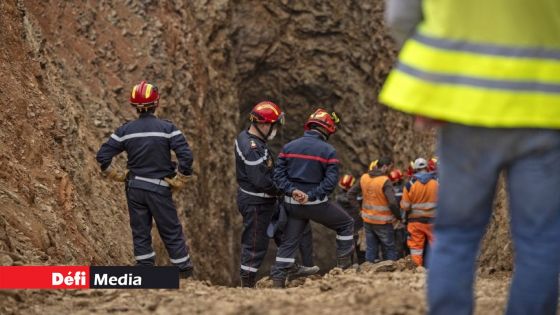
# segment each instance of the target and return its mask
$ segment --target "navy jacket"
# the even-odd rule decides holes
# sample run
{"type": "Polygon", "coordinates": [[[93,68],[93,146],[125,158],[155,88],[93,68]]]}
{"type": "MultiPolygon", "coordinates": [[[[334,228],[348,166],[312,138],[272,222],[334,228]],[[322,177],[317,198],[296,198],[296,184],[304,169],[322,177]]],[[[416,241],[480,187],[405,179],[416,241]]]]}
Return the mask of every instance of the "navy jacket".
{"type": "Polygon", "coordinates": [[[276,168],[274,172],[274,181],[277,187],[290,197],[295,188],[301,190],[307,193],[310,201],[324,198],[332,192],[337,186],[339,174],[338,161],[334,147],[325,141],[322,135],[317,131],[312,130],[305,132],[304,136],[294,140],[285,145],[279,155],[276,168]]]}
{"type": "Polygon", "coordinates": [[[278,191],[272,180],[274,161],[273,157],[267,146],[266,142],[244,130],[238,136],[235,141],[236,173],[237,180],[240,190],[238,196],[249,203],[275,203],[278,191]]]}
{"type": "Polygon", "coordinates": [[[127,167],[132,175],[155,179],[161,179],[174,176],[175,172],[175,163],[172,162],[170,149],[174,151],[178,160],[178,171],[185,175],[192,175],[193,155],[183,134],[170,121],[159,119],[151,113],[142,113],[138,119],[124,124],[116,130],[97,152],[96,158],[103,171],[110,166],[113,157],[126,150],[128,157],[127,167]]]}

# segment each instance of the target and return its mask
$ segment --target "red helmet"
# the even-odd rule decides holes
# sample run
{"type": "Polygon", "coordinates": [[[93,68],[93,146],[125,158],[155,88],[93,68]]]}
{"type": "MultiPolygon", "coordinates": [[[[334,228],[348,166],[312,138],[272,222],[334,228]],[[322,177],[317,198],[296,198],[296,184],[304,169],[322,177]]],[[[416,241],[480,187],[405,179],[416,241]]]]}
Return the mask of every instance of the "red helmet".
{"type": "Polygon", "coordinates": [[[354,184],[355,183],[355,179],[352,175],[348,174],[346,174],[340,178],[339,183],[338,182],[339,187],[345,190],[349,190],[354,184]]]}
{"type": "Polygon", "coordinates": [[[397,182],[402,180],[403,179],[403,175],[400,169],[393,169],[389,174],[389,179],[393,182],[397,182]]]}
{"type": "Polygon", "coordinates": [[[329,134],[333,134],[336,130],[336,125],[341,121],[338,117],[335,112],[329,114],[326,110],[319,108],[310,116],[304,126],[304,130],[310,130],[312,125],[317,125],[323,127],[329,134]]]}
{"type": "Polygon", "coordinates": [[[407,175],[408,177],[412,177],[415,173],[414,166],[414,162],[412,161],[411,160],[407,169],[407,175]]]}
{"type": "Polygon", "coordinates": [[[285,116],[279,106],[272,102],[268,101],[264,101],[255,105],[252,110],[249,116],[249,120],[254,123],[271,123],[273,124],[278,122],[283,126],[285,121],[285,116]]]}
{"type": "Polygon", "coordinates": [[[436,157],[432,157],[428,162],[428,171],[432,172],[437,171],[438,163],[438,159],[436,157]]]}
{"type": "Polygon", "coordinates": [[[141,110],[152,108],[158,106],[159,94],[158,90],[156,86],[148,83],[146,81],[142,81],[133,87],[129,101],[134,106],[138,109],[141,110]]]}

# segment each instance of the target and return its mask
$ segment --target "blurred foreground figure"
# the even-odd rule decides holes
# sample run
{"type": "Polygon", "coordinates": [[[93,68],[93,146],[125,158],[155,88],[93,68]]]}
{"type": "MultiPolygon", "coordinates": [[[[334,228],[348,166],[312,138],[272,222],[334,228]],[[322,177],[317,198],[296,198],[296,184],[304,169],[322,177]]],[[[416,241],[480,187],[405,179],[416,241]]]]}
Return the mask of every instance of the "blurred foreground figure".
{"type": "Polygon", "coordinates": [[[474,0],[466,1],[444,0],[390,0],[387,7],[388,24],[395,31],[398,43],[403,43],[398,63],[388,78],[380,96],[381,101],[396,109],[442,122],[439,137],[439,201],[435,223],[435,243],[428,262],[428,298],[430,314],[473,314],[473,286],[476,260],[481,240],[492,213],[492,204],[499,175],[505,172],[509,197],[512,236],[515,250],[515,267],[506,314],[556,314],[558,299],[558,277],[560,265],[560,195],[557,191],[560,181],[560,0],[474,0]]]}

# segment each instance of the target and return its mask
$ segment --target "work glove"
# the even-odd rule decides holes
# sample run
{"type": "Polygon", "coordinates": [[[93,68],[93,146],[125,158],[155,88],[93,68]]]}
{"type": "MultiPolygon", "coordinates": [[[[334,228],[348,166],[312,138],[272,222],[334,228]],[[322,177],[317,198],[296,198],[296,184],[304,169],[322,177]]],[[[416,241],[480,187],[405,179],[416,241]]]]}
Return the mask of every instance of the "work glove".
{"type": "Polygon", "coordinates": [[[182,174],[178,171],[175,176],[172,178],[164,178],[164,179],[171,187],[174,192],[182,189],[186,186],[188,179],[192,176],[182,174]]]}
{"type": "Polygon", "coordinates": [[[106,170],[102,172],[103,176],[106,178],[110,179],[117,182],[125,182],[128,174],[128,170],[124,172],[122,172],[109,166],[106,170]]]}

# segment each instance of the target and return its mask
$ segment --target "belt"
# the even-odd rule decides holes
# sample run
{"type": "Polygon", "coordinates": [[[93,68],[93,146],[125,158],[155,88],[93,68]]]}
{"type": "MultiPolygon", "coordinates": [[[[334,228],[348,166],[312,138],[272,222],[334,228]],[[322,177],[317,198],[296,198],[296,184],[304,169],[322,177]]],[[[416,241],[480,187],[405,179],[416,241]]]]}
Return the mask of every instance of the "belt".
{"type": "Polygon", "coordinates": [[[317,200],[308,202],[304,204],[301,204],[295,200],[291,197],[285,196],[284,198],[284,202],[290,204],[306,206],[307,205],[315,205],[327,202],[328,201],[328,197],[326,197],[320,200],[318,198],[317,200]]]}
{"type": "Polygon", "coordinates": [[[239,187],[240,191],[246,194],[253,196],[264,198],[275,198],[277,197],[264,193],[258,193],[247,191],[239,187]]]}
{"type": "Polygon", "coordinates": [[[135,176],[134,179],[137,180],[143,181],[158,185],[166,187],[169,187],[169,185],[165,180],[148,178],[137,176],[135,176]]]}

